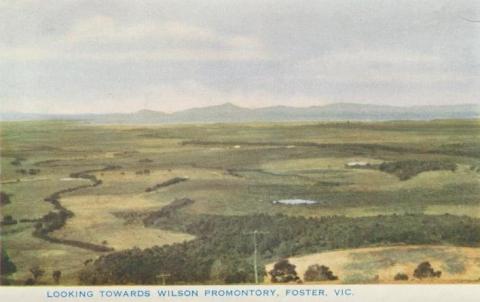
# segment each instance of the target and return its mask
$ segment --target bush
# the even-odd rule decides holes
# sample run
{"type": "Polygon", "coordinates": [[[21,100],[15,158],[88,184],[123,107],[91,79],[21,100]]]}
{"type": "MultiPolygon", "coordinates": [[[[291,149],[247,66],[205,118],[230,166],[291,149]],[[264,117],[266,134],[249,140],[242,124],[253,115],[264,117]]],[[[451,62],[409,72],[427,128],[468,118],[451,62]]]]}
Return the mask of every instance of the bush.
{"type": "Polygon", "coordinates": [[[39,279],[44,275],[45,271],[38,266],[33,266],[35,267],[30,268],[30,272],[32,273],[33,278],[35,281],[35,282],[39,279]]]}
{"type": "Polygon", "coordinates": [[[18,158],[15,158],[12,162],[11,160],[11,165],[15,166],[19,166],[23,163],[21,163],[22,159],[18,158]]]}
{"type": "Polygon", "coordinates": [[[54,272],[53,270],[52,277],[54,280],[55,284],[59,284],[61,276],[61,271],[59,270],[55,270],[54,272]]]}
{"type": "Polygon", "coordinates": [[[338,280],[338,277],[333,274],[329,267],[323,265],[313,264],[315,265],[310,265],[304,274],[304,280],[307,281],[327,281],[338,280]]]}
{"type": "Polygon", "coordinates": [[[398,273],[394,276],[394,280],[397,281],[405,281],[409,279],[408,275],[404,273],[398,273]]]}
{"type": "Polygon", "coordinates": [[[413,276],[419,279],[428,278],[432,278],[434,277],[439,278],[441,275],[441,271],[436,271],[434,270],[429,262],[421,262],[415,270],[413,276]]]}
{"type": "Polygon", "coordinates": [[[25,280],[24,285],[35,285],[35,280],[32,278],[27,278],[29,279],[25,280]]]}
{"type": "Polygon", "coordinates": [[[283,259],[275,263],[273,268],[269,273],[271,277],[271,281],[274,283],[286,283],[294,281],[296,282],[300,279],[297,274],[295,270],[296,266],[290,263],[288,259],[283,259]]]}

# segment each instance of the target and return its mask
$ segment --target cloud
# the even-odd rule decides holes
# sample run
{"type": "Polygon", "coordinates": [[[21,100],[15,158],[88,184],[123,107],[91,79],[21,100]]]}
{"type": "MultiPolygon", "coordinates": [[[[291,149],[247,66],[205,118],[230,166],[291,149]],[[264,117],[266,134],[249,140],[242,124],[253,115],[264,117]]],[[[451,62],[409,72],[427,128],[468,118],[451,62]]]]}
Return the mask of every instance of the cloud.
{"type": "Polygon", "coordinates": [[[182,23],[169,21],[161,23],[151,21],[147,22],[131,24],[122,24],[116,21],[113,17],[100,15],[81,20],[73,25],[72,29],[67,34],[67,39],[71,42],[75,43],[90,42],[101,43],[124,42],[135,42],[144,41],[147,39],[151,40],[182,41],[194,41],[212,43],[222,42],[220,37],[215,33],[208,29],[182,23]]]}
{"type": "Polygon", "coordinates": [[[94,111],[117,110],[126,111],[147,108],[170,111],[191,106],[203,106],[231,101],[244,106],[291,105],[312,105],[330,102],[359,102],[402,105],[428,104],[480,103],[480,26],[464,20],[460,17],[475,18],[480,14],[480,2],[473,0],[432,0],[399,2],[394,0],[296,1],[272,0],[259,1],[249,0],[214,1],[165,0],[161,1],[139,0],[12,1],[0,1],[0,98],[2,107],[28,109],[28,103],[37,109],[94,111]]]}
{"type": "Polygon", "coordinates": [[[167,21],[161,23],[152,21],[128,24],[122,24],[110,16],[99,15],[80,20],[72,25],[71,29],[53,43],[45,45],[40,45],[17,47],[0,47],[0,58],[7,60],[29,61],[34,60],[77,60],[112,61],[145,60],[149,61],[170,60],[243,60],[266,59],[268,55],[261,42],[255,37],[244,35],[223,35],[211,29],[201,27],[178,22],[167,21]]]}
{"type": "Polygon", "coordinates": [[[314,78],[329,83],[338,83],[377,84],[418,85],[426,85],[460,83],[464,83],[475,80],[475,74],[461,73],[450,69],[448,63],[440,56],[435,54],[393,49],[359,49],[355,51],[350,50],[347,52],[329,52],[320,57],[300,62],[294,65],[295,74],[314,78]]]}

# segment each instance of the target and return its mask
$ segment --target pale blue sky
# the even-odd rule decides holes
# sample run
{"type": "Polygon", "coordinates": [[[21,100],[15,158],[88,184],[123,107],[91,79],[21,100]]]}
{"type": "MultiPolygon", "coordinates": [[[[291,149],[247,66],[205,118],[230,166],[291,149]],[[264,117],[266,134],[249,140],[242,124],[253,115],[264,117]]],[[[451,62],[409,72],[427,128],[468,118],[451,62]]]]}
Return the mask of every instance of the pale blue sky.
{"type": "Polygon", "coordinates": [[[480,23],[469,22],[461,18],[480,19],[480,0],[447,0],[401,1],[397,0],[261,1],[181,1],[111,0],[89,1],[9,1],[2,0],[0,4],[0,111],[67,113],[84,112],[128,112],[145,108],[170,112],[188,108],[231,102],[248,108],[276,105],[306,106],[343,102],[401,105],[480,103],[480,23]]]}

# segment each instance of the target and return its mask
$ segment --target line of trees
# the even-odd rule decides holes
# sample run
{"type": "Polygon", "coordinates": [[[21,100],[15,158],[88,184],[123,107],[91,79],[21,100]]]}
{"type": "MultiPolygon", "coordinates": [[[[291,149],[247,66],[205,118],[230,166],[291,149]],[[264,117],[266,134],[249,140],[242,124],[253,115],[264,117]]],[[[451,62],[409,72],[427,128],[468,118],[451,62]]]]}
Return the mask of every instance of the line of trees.
{"type": "Polygon", "coordinates": [[[146,192],[151,192],[159,189],[165,187],[173,185],[188,180],[188,178],[182,177],[175,177],[159,184],[157,184],[151,187],[146,188],[145,191],[146,192]]]}
{"type": "Polygon", "coordinates": [[[421,173],[421,172],[432,171],[445,170],[454,172],[457,168],[457,165],[453,162],[449,161],[431,160],[402,160],[404,161],[386,162],[383,163],[378,166],[379,170],[388,173],[396,175],[400,180],[407,180],[421,173]]]}

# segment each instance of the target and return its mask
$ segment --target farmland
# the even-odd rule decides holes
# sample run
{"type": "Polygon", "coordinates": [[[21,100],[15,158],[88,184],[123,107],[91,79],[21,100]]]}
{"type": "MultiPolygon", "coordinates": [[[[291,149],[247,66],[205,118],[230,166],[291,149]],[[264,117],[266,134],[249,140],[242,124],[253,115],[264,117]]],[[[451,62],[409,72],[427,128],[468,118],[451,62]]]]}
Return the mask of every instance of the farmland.
{"type": "Polygon", "coordinates": [[[1,205],[2,222],[8,216],[17,223],[3,223],[1,230],[2,247],[16,267],[16,271],[4,278],[11,284],[22,284],[31,277],[31,267],[39,266],[46,274],[34,282],[38,284],[53,284],[52,271],[62,271],[61,284],[156,283],[155,274],[165,271],[171,273],[170,283],[229,283],[252,282],[250,269],[252,250],[251,238],[242,234],[259,229],[270,233],[259,238],[261,265],[271,263],[281,258],[317,257],[319,262],[328,259],[320,255],[338,252],[345,263],[334,268],[350,278],[340,278],[338,282],[355,283],[368,281],[371,276],[380,275],[378,282],[391,282],[393,270],[380,259],[388,258],[410,272],[414,265],[427,260],[437,267],[444,267],[443,279],[452,282],[474,282],[479,280],[480,238],[480,123],[476,120],[440,120],[434,121],[212,124],[190,125],[97,125],[71,121],[1,122],[1,191],[7,193],[11,202],[1,205]],[[272,203],[284,199],[315,200],[316,204],[292,206],[272,203]],[[103,272],[127,270],[123,278],[106,278],[103,272]],[[138,264],[137,271],[121,266],[130,261],[138,264]],[[291,237],[284,237],[275,230],[283,229],[292,231],[291,237]],[[164,262],[175,254],[184,261],[164,262]],[[368,167],[350,167],[348,163],[367,163],[368,167]],[[448,267],[449,259],[458,256],[459,262],[448,267]],[[151,266],[161,266],[158,271],[146,271],[151,266]],[[469,268],[454,272],[452,266],[469,268]],[[189,274],[186,264],[197,273],[189,274]],[[323,231],[317,234],[306,226],[323,231]],[[365,267],[351,267],[353,262],[365,267]],[[217,242],[215,248],[206,242],[217,242]],[[236,243],[221,243],[230,239],[236,243]],[[239,227],[229,228],[231,222],[239,227]]]}

